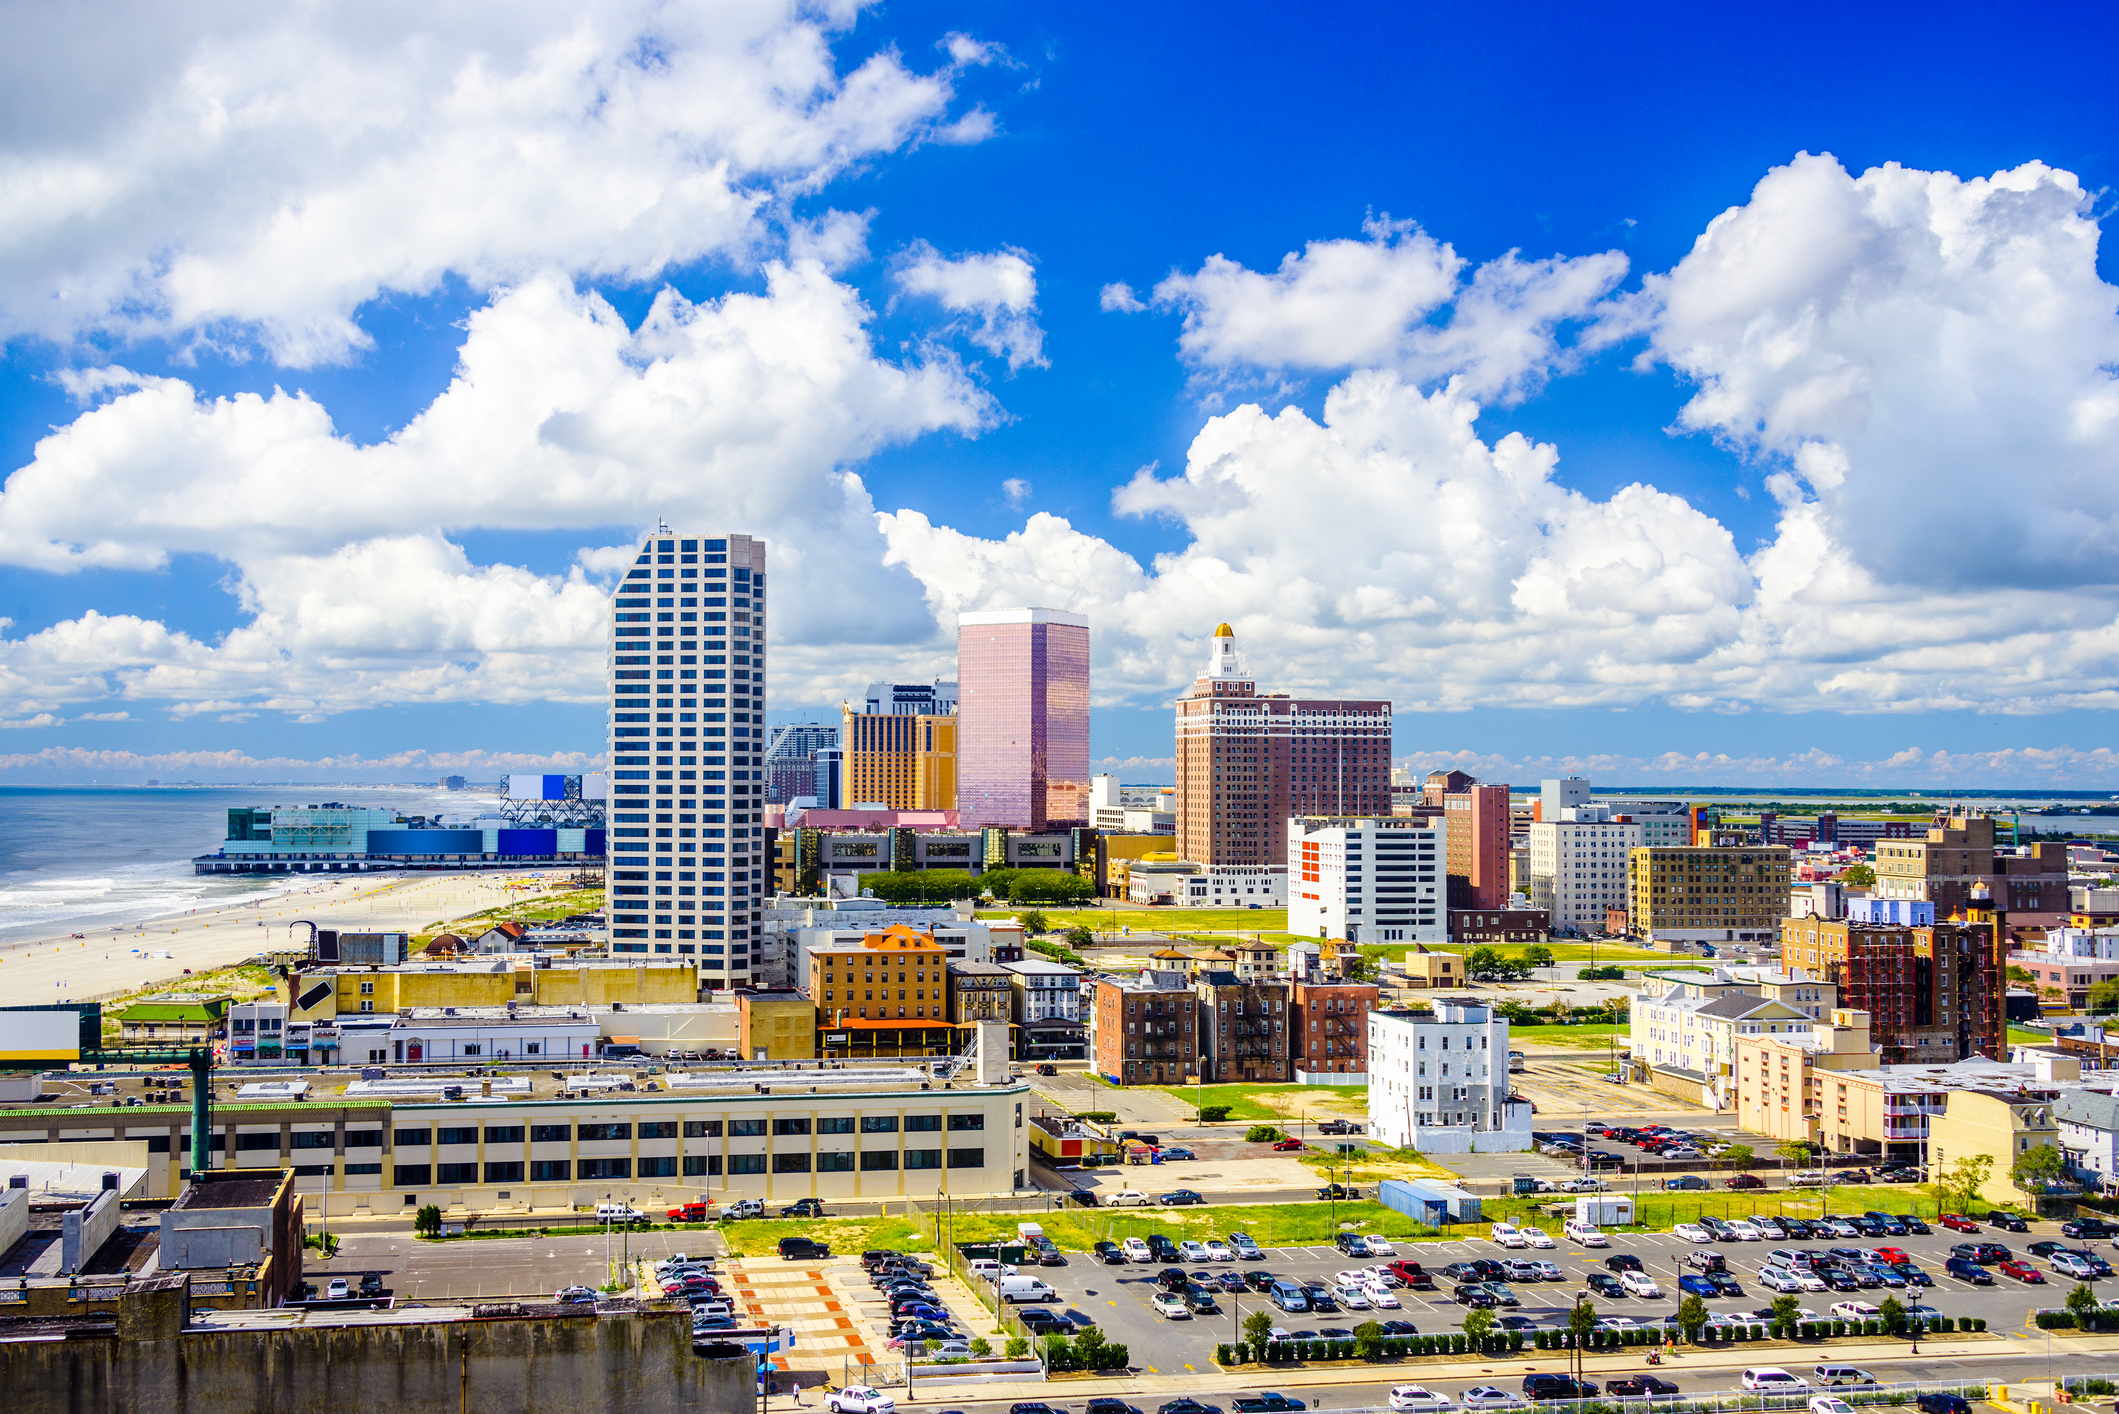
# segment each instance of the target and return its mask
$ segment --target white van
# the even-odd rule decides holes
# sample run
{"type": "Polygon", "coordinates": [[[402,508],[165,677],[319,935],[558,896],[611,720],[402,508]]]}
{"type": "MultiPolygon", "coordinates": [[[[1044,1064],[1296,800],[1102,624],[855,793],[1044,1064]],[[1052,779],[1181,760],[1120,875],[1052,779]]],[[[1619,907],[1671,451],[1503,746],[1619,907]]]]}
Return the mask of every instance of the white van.
{"type": "Polygon", "coordinates": [[[997,1284],[997,1293],[1003,1302],[1014,1303],[1057,1301],[1061,1299],[1055,1289],[1037,1277],[1024,1275],[1001,1276],[997,1284]]]}
{"type": "Polygon", "coordinates": [[[1136,1236],[1127,1239],[1120,1245],[1127,1261],[1133,1263],[1148,1263],[1154,1260],[1153,1252],[1144,1239],[1136,1236]]]}
{"type": "Polygon", "coordinates": [[[628,1204],[618,1203],[598,1203],[596,1210],[596,1222],[625,1224],[646,1221],[646,1214],[628,1204]]]}

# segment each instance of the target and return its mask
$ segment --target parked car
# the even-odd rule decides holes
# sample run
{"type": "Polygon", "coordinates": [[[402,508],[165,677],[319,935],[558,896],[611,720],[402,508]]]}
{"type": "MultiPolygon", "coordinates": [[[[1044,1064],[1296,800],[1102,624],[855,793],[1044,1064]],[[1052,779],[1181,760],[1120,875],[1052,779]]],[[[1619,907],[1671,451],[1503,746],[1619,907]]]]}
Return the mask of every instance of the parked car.
{"type": "Polygon", "coordinates": [[[589,1287],[574,1285],[561,1288],[554,1295],[554,1302],[569,1304],[594,1304],[597,1299],[597,1293],[589,1287]]]}
{"type": "Polygon", "coordinates": [[[1967,1258],[1952,1256],[1945,1263],[1946,1272],[1950,1275],[1974,1285],[1994,1285],[1994,1279],[1984,1266],[1967,1258]]]}
{"type": "Polygon", "coordinates": [[[326,1284],[324,1300],[345,1300],[351,1298],[351,1289],[349,1281],[344,1278],[332,1278],[326,1284]]]}
{"type": "Polygon", "coordinates": [[[1280,1393],[1268,1391],[1238,1396],[1232,1400],[1231,1408],[1238,1414],[1286,1414],[1290,1411],[1304,1411],[1307,1407],[1305,1402],[1280,1393]]]}
{"type": "Polygon", "coordinates": [[[1731,1189],[1760,1189],[1766,1187],[1765,1180],[1753,1174],[1739,1173],[1724,1179],[1724,1186],[1731,1189]]]}
{"type": "Polygon", "coordinates": [[[2045,1279],[2040,1271],[2026,1262],[2012,1259],[1998,1264],[1996,1269],[2003,1274],[2026,1284],[2043,1284],[2045,1279]]]}
{"type": "Polygon", "coordinates": [[[1204,1203],[1204,1197],[1195,1190],[1185,1189],[1177,1189],[1161,1195],[1157,1201],[1164,1206],[1200,1205],[1204,1203]]]}
{"type": "Polygon", "coordinates": [[[893,1398],[871,1387],[855,1385],[846,1387],[827,1396],[826,1405],[829,1414],[892,1414],[896,1406],[893,1398]]]}
{"type": "Polygon", "coordinates": [[[1180,1397],[1159,1405],[1155,1414],[1223,1414],[1220,1406],[1204,1403],[1190,1397],[1180,1397]]]}
{"type": "Polygon", "coordinates": [[[1153,1198],[1144,1191],[1128,1188],[1107,1196],[1102,1200],[1104,1205],[1116,1207],[1129,1206],[1149,1206],[1154,1202],[1153,1198]]]}
{"type": "Polygon", "coordinates": [[[1923,1414],[1972,1414],[1972,1405],[1960,1395],[1940,1392],[1918,1394],[1915,1399],[1916,1408],[1923,1414]]]}
{"type": "MultiPolygon", "coordinates": [[[[1982,1230],[1980,1225],[1962,1213],[1943,1214],[1939,1220],[1941,1226],[1949,1230],[1962,1233],[1976,1233],[1982,1230]]],[[[2079,1234],[2067,1232],[2064,1225],[2063,1234],[2072,1237],[2079,1234]]]]}
{"type": "Polygon", "coordinates": [[[1663,1187],[1667,1190],[1706,1190],[1710,1185],[1707,1179],[1697,1174],[1683,1174],[1665,1179],[1663,1187]]]}
{"type": "Polygon", "coordinates": [[[1303,1150],[1306,1146],[1302,1140],[1292,1137],[1288,1137],[1272,1143],[1272,1150],[1276,1152],[1290,1152],[1303,1150]]]}
{"type": "Polygon", "coordinates": [[[780,1209],[780,1217],[804,1217],[821,1218],[827,1216],[822,1200],[808,1196],[780,1209]]]}
{"type": "Polygon", "coordinates": [[[1436,1414],[1454,1407],[1450,1398],[1445,1394],[1430,1391],[1424,1385],[1392,1385],[1388,1398],[1389,1408],[1395,1411],[1412,1411],[1416,1414],[1436,1414]]]}
{"type": "Polygon", "coordinates": [[[1743,1370],[1740,1378],[1743,1388],[1749,1391],[1787,1393],[1809,1388],[1807,1382],[1783,1369],[1775,1367],[1754,1367],[1743,1370]]]}
{"type": "Polygon", "coordinates": [[[2016,1233],[2025,1233],[2029,1231],[2027,1222],[2024,1218],[2012,1212],[1996,1211],[1987,1214],[1986,1218],[1989,1224],[1997,1228],[2016,1233]]]}
{"type": "Polygon", "coordinates": [[[1183,1298],[1173,1293],[1164,1292],[1158,1294],[1151,1299],[1151,1307],[1160,1315],[1166,1319],[1175,1320],[1189,1320],[1192,1316],[1192,1311],[1183,1298]]]}
{"type": "Polygon", "coordinates": [[[1491,1409],[1516,1407],[1527,1403],[1522,1397],[1491,1385],[1481,1385],[1460,1392],[1459,1401],[1465,1409],[1491,1409]]]}

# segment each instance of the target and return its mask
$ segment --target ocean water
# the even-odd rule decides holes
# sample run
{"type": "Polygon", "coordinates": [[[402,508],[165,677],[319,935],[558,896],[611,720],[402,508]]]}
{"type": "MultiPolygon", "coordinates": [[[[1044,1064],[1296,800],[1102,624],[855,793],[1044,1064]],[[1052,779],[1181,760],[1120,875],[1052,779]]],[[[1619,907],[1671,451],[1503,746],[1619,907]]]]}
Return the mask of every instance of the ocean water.
{"type": "Polygon", "coordinates": [[[242,787],[0,787],[0,946],[27,937],[119,927],[190,910],[274,895],[317,883],[318,875],[201,876],[193,873],[192,858],[215,851],[224,839],[229,808],[320,804],[326,801],[424,814],[473,811],[497,804],[497,797],[426,786],[242,787]]]}

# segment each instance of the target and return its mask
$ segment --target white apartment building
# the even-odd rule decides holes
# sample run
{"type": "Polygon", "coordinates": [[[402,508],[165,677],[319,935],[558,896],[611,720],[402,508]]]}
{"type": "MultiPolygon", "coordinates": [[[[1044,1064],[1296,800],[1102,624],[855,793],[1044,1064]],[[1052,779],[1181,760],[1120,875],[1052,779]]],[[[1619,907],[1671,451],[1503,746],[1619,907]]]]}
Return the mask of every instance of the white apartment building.
{"type": "Polygon", "coordinates": [[[1643,844],[1644,830],[1638,823],[1618,824],[1609,808],[1598,804],[1563,807],[1560,820],[1541,820],[1530,825],[1530,907],[1547,911],[1556,930],[1571,928],[1600,932],[1604,927],[1608,908],[1626,909],[1628,893],[1627,864],[1630,850],[1643,844]]]}
{"type": "Polygon", "coordinates": [[[1274,908],[1287,906],[1286,878],[1280,871],[1247,866],[1206,866],[1185,878],[1186,890],[1182,904],[1194,907],[1228,907],[1251,906],[1274,908]]]}
{"type": "Polygon", "coordinates": [[[1482,1003],[1464,998],[1438,998],[1432,1013],[1374,1012],[1369,1016],[1369,1133],[1374,1139],[1395,1147],[1412,1147],[1424,1153],[1511,1152],[1531,1149],[1531,1107],[1527,1101],[1511,1098],[1508,1077],[1509,1023],[1482,1003]]]}
{"type": "Polygon", "coordinates": [[[1447,833],[1440,823],[1424,817],[1296,818],[1288,821],[1288,932],[1299,935],[1375,943],[1447,943],[1447,833]]]}
{"type": "Polygon", "coordinates": [[[762,896],[771,889],[763,833],[767,614],[764,542],[745,535],[679,536],[665,527],[647,538],[612,598],[609,654],[611,787],[608,844],[610,947],[614,954],[666,954],[696,958],[706,986],[749,985],[762,896]]]}
{"type": "Polygon", "coordinates": [[[1015,1020],[1026,1023],[1056,1020],[1079,1024],[1084,1020],[1081,983],[1082,974],[1076,969],[1044,959],[1032,958],[1021,962],[999,964],[1012,974],[1016,1000],[1015,1020]]]}

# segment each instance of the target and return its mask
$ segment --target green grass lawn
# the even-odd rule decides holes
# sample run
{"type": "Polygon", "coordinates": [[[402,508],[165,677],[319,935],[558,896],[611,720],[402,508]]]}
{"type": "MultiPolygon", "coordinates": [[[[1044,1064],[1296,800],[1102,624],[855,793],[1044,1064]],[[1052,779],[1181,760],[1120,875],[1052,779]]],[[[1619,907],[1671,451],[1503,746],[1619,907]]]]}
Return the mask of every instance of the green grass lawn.
{"type": "Polygon", "coordinates": [[[1287,912],[1286,908],[1173,908],[1149,910],[1074,909],[1027,904],[1005,908],[979,910],[978,918],[1014,918],[1033,909],[1043,912],[1050,928],[1057,930],[1080,923],[1099,933],[1116,933],[1123,927],[1138,932],[1171,933],[1221,930],[1286,934],[1287,912]]]}
{"type": "Polygon", "coordinates": [[[1610,1046],[1614,1037],[1624,1038],[1630,1034],[1628,1027],[1614,1024],[1571,1026],[1547,1025],[1510,1025],[1510,1041],[1512,1046],[1539,1045],[1603,1051],[1610,1046]]]}
{"type": "Polygon", "coordinates": [[[2011,1025],[2007,1031],[2007,1041],[2012,1045],[2049,1045],[2054,1038],[2047,1033],[2023,1029],[2011,1025]]]}

